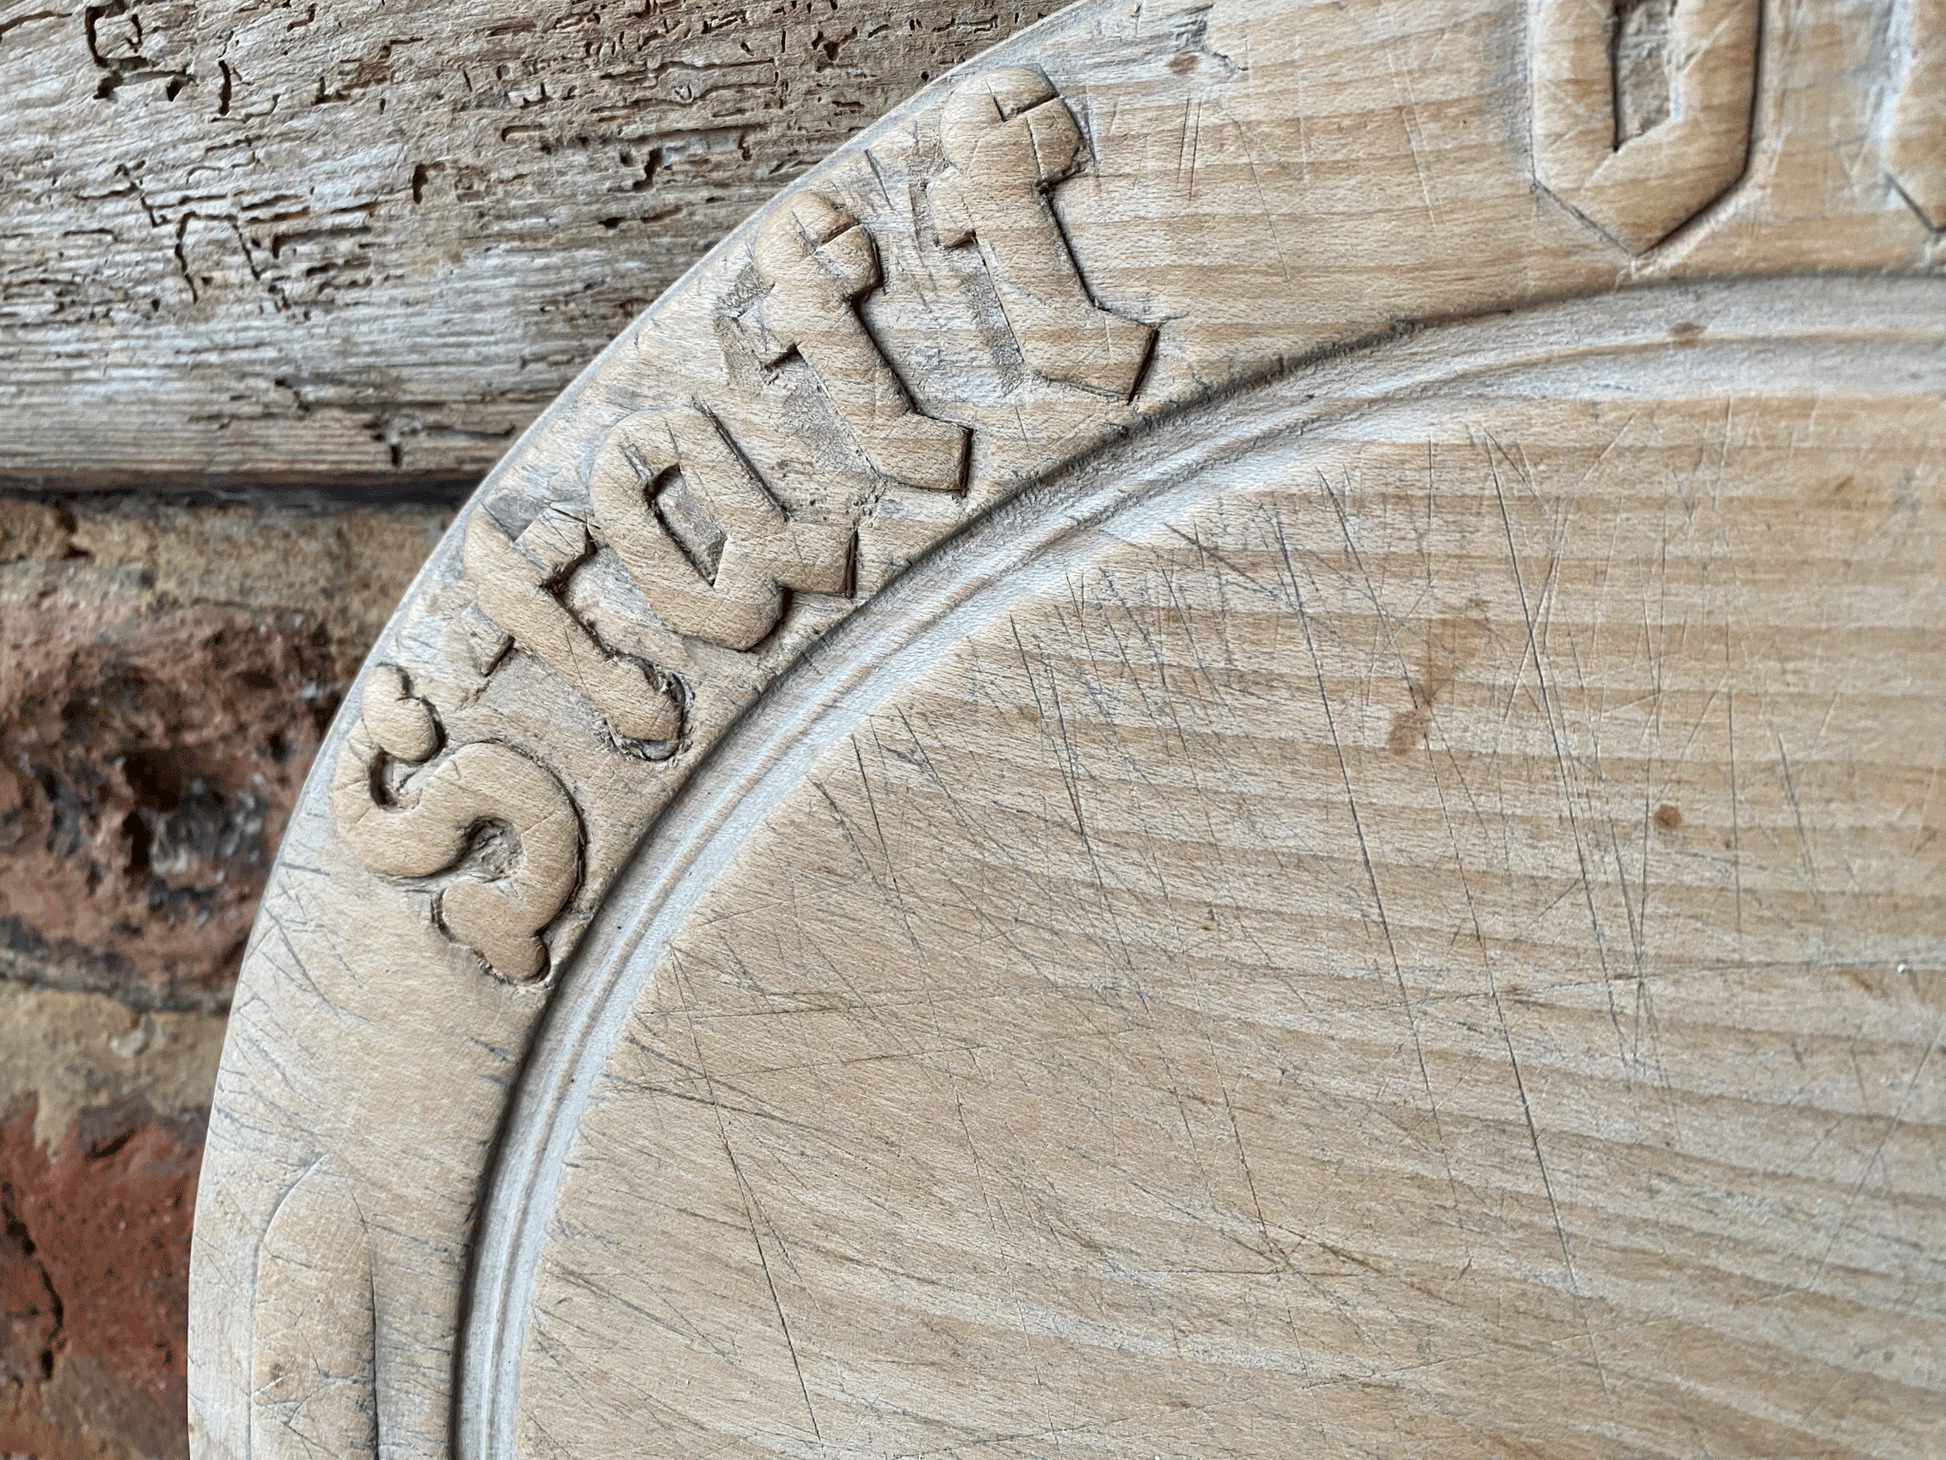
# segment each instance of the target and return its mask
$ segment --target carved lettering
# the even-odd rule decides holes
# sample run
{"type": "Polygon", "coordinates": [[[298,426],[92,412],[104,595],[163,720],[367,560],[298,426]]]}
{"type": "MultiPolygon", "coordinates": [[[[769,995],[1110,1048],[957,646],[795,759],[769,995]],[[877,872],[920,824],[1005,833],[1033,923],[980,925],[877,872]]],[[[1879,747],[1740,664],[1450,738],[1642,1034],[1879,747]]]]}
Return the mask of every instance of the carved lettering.
{"type": "Polygon", "coordinates": [[[440,750],[442,733],[431,704],[411,694],[405,675],[394,666],[380,665],[371,670],[360,701],[360,718],[352,725],[336,761],[330,795],[338,832],[366,868],[383,875],[423,879],[454,867],[495,823],[510,828],[519,841],[514,865],[497,874],[463,875],[441,890],[434,915],[452,937],[471,948],[502,978],[523,982],[545,972],[548,954],[538,935],[564,907],[581,875],[580,819],[567,792],[551,771],[507,746],[486,741],[461,745],[430,769],[409,779],[396,795],[388,791],[387,762],[424,765],[440,750]]]}
{"type": "Polygon", "coordinates": [[[672,740],[681,726],[680,704],[670,689],[637,660],[609,653],[558,599],[551,589],[594,549],[585,522],[565,512],[550,508],[516,539],[510,539],[484,510],[475,510],[468,523],[464,543],[464,567],[482,609],[513,639],[555,671],[600,712],[616,735],[632,741],[654,743],[672,740]]]}
{"type": "Polygon", "coordinates": [[[1531,61],[1533,137],[1538,181],[1553,195],[1631,253],[1640,254],[1662,241],[1735,183],[1746,167],[1756,78],[1760,0],[1535,0],[1531,61]]]}
{"type": "Polygon", "coordinates": [[[1935,232],[1946,228],[1946,0],[1906,0],[1903,33],[1899,38],[1904,55],[1904,76],[1893,110],[1886,141],[1886,160],[1894,181],[1904,198],[1935,232]]]}
{"type": "Polygon", "coordinates": [[[929,184],[937,241],[944,247],[978,246],[1027,365],[1045,379],[1077,385],[1123,401],[1133,396],[1151,353],[1156,330],[1099,307],[1083,283],[1047,194],[1077,170],[1082,154],[1081,133],[1072,113],[1046,78],[1033,70],[1011,68],[987,73],[959,86],[945,102],[941,123],[942,146],[952,166],[929,184]]]}
{"type": "Polygon", "coordinates": [[[812,366],[832,404],[852,428],[872,465],[887,478],[914,487],[956,491],[964,481],[967,433],[964,428],[916,413],[906,390],[856,312],[855,301],[882,283],[880,260],[870,236],[849,213],[814,192],[789,197],[760,227],[754,248],[755,267],[772,288],[763,305],[763,323],[770,340],[765,363],[775,364],[796,351],[812,366]]]}
{"type": "Polygon", "coordinates": [[[830,593],[843,592],[849,582],[852,526],[799,521],[788,516],[713,420],[695,407],[633,414],[615,427],[599,452],[589,484],[601,531],[657,614],[673,630],[739,650],[754,647],[782,617],[784,588],[830,593]],[[694,563],[657,509],[656,495],[679,469],[687,486],[725,535],[711,577],[694,563]]]}

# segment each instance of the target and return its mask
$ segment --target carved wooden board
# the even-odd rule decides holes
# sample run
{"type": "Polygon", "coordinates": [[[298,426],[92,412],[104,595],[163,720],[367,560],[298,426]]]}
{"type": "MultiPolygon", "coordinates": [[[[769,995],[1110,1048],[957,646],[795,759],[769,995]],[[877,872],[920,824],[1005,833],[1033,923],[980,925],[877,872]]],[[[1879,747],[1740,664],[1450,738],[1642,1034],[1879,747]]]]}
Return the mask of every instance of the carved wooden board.
{"type": "Polygon", "coordinates": [[[1174,11],[1080,3],[919,94],[753,219],[599,358],[489,478],[396,617],[323,754],[265,900],[232,1021],[198,1215],[192,1424],[205,1457],[716,1455],[1934,1455],[1946,1448],[1946,650],[1946,295],[1934,271],[1937,5],[1217,2],[1174,11]]]}

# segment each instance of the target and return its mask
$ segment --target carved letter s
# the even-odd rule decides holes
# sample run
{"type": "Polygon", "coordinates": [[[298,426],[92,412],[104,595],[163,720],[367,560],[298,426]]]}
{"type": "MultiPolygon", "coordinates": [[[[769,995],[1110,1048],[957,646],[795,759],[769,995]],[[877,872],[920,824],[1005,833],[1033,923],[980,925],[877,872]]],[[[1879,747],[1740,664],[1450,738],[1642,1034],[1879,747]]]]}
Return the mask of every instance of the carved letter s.
{"type": "Polygon", "coordinates": [[[360,717],[351,727],[335,765],[330,799],[339,833],[366,868],[383,875],[418,878],[434,875],[458,863],[482,828],[495,821],[509,825],[519,837],[519,862],[501,877],[461,876],[442,891],[435,905],[436,916],[453,937],[475,950],[499,977],[522,982],[545,972],[548,952],[538,936],[564,906],[580,877],[580,820],[567,792],[551,771],[509,747],[489,742],[463,744],[417,781],[411,805],[393,805],[381,798],[380,780],[387,757],[413,765],[429,761],[440,748],[441,732],[430,703],[412,695],[404,673],[390,665],[373,668],[362,693],[360,717]]]}

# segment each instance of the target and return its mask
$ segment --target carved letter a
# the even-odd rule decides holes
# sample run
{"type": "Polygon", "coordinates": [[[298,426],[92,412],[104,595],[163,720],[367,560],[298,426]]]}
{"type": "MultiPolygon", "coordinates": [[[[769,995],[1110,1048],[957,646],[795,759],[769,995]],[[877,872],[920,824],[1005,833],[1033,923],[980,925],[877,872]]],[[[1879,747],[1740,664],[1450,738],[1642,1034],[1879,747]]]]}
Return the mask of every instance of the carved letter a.
{"type": "Polygon", "coordinates": [[[611,431],[596,460],[589,484],[601,531],[652,608],[669,628],[739,650],[753,647],[768,634],[783,612],[783,587],[823,592],[843,592],[850,572],[850,526],[801,522],[789,518],[715,422],[700,410],[688,407],[627,416],[611,431]],[[676,469],[726,535],[713,579],[701,573],[658,515],[653,499],[659,483],[676,469]]]}

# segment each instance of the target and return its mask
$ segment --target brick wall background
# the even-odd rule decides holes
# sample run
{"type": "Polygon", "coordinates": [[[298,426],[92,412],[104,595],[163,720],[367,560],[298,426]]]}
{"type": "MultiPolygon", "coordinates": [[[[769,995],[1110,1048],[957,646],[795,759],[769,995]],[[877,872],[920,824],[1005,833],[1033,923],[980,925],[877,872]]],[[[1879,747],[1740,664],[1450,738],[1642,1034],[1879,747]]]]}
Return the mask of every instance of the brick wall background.
{"type": "Polygon", "coordinates": [[[188,1238],[204,1124],[237,963],[280,832],[318,743],[365,651],[452,513],[448,504],[349,506],[321,500],[172,501],[128,494],[0,500],[0,1451],[62,1460],[186,1454],[183,1417],[188,1238]]]}

